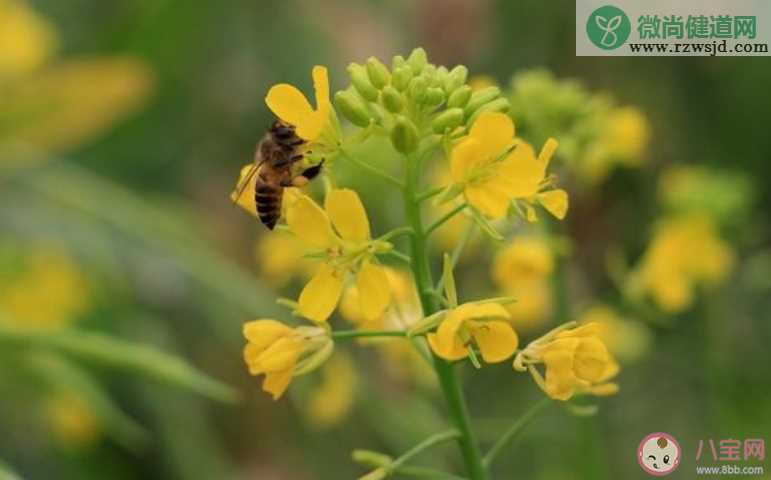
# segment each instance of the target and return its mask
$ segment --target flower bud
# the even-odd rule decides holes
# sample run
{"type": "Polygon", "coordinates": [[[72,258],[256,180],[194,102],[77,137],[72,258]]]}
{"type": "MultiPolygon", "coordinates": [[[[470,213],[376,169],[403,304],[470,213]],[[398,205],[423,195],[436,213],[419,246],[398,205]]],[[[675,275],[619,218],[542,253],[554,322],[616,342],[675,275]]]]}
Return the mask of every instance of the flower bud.
{"type": "Polygon", "coordinates": [[[391,141],[397,151],[401,153],[406,154],[413,152],[418,147],[418,132],[416,127],[410,120],[403,116],[399,116],[396,120],[395,124],[391,132],[391,141]]]}
{"type": "Polygon", "coordinates": [[[388,455],[374,451],[361,449],[357,449],[352,452],[352,459],[358,463],[374,467],[382,467],[390,465],[393,462],[393,458],[388,455]]]}
{"type": "Polygon", "coordinates": [[[392,62],[392,71],[395,71],[397,68],[407,66],[407,63],[403,56],[399,55],[397,55],[393,57],[392,62]]]}
{"type": "Polygon", "coordinates": [[[444,88],[445,83],[447,82],[449,73],[446,67],[441,66],[436,69],[436,71],[434,76],[434,80],[431,86],[438,86],[444,88]]]}
{"type": "Polygon", "coordinates": [[[347,70],[351,79],[351,82],[359,94],[367,101],[376,101],[378,96],[378,90],[370,82],[366,69],[362,66],[355,63],[350,63],[347,70]]]}
{"type": "Polygon", "coordinates": [[[499,98],[483,105],[474,112],[469,118],[467,122],[468,125],[471,125],[478,117],[481,114],[488,111],[505,113],[509,110],[510,106],[509,100],[506,98],[499,98]]]}
{"type": "Polygon", "coordinates": [[[434,86],[437,68],[434,64],[427,64],[423,69],[420,74],[422,76],[427,80],[428,84],[434,86]]]}
{"type": "Polygon", "coordinates": [[[458,88],[450,94],[448,99],[447,106],[450,108],[464,108],[470,100],[472,93],[472,88],[466,85],[464,85],[458,88]]]}
{"type": "Polygon", "coordinates": [[[446,90],[449,94],[454,91],[458,88],[465,84],[468,76],[468,68],[462,65],[458,65],[449,72],[447,80],[444,84],[446,90]]]}
{"type": "Polygon", "coordinates": [[[404,91],[408,86],[413,76],[412,69],[405,65],[403,66],[397,67],[393,70],[392,79],[392,84],[396,89],[400,91],[404,91]]]}
{"type": "Polygon", "coordinates": [[[392,113],[400,113],[404,107],[404,100],[402,94],[392,86],[388,85],[383,88],[381,98],[382,103],[387,110],[392,113]]]}
{"type": "Polygon", "coordinates": [[[428,85],[428,83],[424,77],[420,76],[414,78],[410,81],[409,88],[409,93],[413,100],[418,103],[423,103],[428,85]]]}
{"type": "Polygon", "coordinates": [[[490,86],[472,93],[471,97],[465,108],[465,112],[467,116],[470,116],[483,105],[495,99],[500,96],[500,89],[495,86],[490,86]]]}
{"type": "Polygon", "coordinates": [[[369,79],[373,86],[378,89],[381,89],[390,82],[390,74],[386,66],[375,57],[371,57],[367,60],[366,67],[369,79]]]}
{"type": "Polygon", "coordinates": [[[426,51],[422,48],[417,48],[412,51],[407,60],[407,64],[412,68],[414,74],[416,75],[420,74],[428,63],[426,51]]]}
{"type": "Polygon", "coordinates": [[[350,87],[348,90],[336,92],[334,98],[337,108],[345,118],[355,125],[362,127],[367,127],[371,121],[371,116],[363,100],[350,87]]]}
{"type": "Polygon", "coordinates": [[[426,91],[425,97],[423,100],[425,104],[431,107],[435,107],[440,105],[444,102],[445,98],[445,94],[442,88],[436,87],[429,87],[426,91]]]}
{"type": "Polygon", "coordinates": [[[450,108],[439,115],[433,120],[431,125],[434,132],[438,134],[442,134],[448,131],[451,131],[463,123],[464,113],[463,108],[450,108]]]}

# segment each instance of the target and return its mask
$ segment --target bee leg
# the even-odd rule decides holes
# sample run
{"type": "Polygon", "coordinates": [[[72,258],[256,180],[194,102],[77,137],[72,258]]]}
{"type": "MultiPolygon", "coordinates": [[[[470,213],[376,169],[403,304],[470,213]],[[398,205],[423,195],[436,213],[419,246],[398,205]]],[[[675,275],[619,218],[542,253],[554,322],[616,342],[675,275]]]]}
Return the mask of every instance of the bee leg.
{"type": "Polygon", "coordinates": [[[306,186],[309,182],[320,174],[324,163],[324,159],[318,165],[313,166],[306,169],[299,175],[292,180],[292,185],[297,187],[306,186]]]}

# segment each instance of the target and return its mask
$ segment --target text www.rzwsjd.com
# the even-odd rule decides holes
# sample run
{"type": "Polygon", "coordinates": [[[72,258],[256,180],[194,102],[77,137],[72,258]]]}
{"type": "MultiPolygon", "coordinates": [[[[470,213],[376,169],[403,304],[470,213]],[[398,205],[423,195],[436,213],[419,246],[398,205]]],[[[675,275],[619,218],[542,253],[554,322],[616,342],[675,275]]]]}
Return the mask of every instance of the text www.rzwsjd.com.
{"type": "Polygon", "coordinates": [[[631,51],[635,53],[656,53],[679,54],[704,54],[712,56],[723,54],[738,53],[738,54],[769,53],[768,43],[735,43],[729,46],[727,41],[724,40],[720,42],[714,41],[710,43],[629,43],[628,46],[631,51]]]}

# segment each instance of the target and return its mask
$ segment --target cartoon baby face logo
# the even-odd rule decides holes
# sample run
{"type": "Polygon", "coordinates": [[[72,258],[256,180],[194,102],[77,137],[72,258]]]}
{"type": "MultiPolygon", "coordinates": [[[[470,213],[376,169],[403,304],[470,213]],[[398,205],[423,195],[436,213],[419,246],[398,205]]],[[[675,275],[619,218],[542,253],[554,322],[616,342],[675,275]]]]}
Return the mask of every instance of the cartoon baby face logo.
{"type": "Polygon", "coordinates": [[[647,473],[654,476],[664,476],[669,474],[676,470],[680,463],[681,457],[681,449],[676,439],[667,433],[659,432],[648,434],[642,441],[638,448],[638,461],[642,469],[647,473]]]}

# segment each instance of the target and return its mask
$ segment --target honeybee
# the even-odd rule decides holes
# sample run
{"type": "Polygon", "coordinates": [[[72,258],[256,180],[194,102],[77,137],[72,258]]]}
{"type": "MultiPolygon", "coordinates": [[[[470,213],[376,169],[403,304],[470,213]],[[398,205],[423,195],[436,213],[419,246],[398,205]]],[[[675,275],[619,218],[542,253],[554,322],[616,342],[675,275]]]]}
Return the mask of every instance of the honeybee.
{"type": "Polygon", "coordinates": [[[284,188],[292,186],[300,187],[305,185],[321,172],[323,162],[302,170],[299,174],[295,174],[295,164],[304,158],[302,147],[305,141],[296,134],[294,126],[278,120],[272,124],[265,136],[258,145],[255,154],[254,165],[237,188],[236,202],[242,196],[256,174],[254,193],[256,208],[260,221],[271,231],[275,226],[280,217],[283,192],[284,188]]]}

